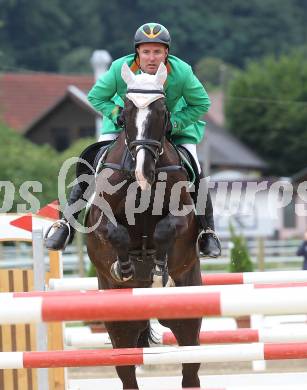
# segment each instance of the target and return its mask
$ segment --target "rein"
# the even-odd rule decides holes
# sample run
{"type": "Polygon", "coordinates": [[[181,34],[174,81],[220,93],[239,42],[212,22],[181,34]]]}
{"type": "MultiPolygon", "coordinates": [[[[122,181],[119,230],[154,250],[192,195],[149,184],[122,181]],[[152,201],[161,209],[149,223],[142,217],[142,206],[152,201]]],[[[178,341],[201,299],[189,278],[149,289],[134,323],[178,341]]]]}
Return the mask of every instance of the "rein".
{"type": "MultiPolygon", "coordinates": [[[[133,158],[134,159],[135,159],[137,154],[141,149],[145,149],[149,151],[153,156],[153,157],[156,162],[158,160],[160,155],[163,153],[163,148],[162,143],[163,142],[150,139],[147,139],[143,140],[139,140],[131,141],[126,143],[127,147],[133,158]],[[138,149],[137,146],[141,146],[138,149]]],[[[126,141],[127,139],[127,132],[126,134],[126,141]]]]}

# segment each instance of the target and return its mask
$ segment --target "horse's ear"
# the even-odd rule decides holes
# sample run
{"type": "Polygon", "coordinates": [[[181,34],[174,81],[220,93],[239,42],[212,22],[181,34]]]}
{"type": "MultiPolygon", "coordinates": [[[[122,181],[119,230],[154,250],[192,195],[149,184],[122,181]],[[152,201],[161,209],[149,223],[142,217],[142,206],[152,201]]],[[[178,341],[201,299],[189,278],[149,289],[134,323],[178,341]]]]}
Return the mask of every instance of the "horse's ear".
{"type": "Polygon", "coordinates": [[[163,86],[164,83],[167,77],[167,69],[165,65],[161,62],[155,76],[156,78],[157,83],[162,86],[163,86]]]}
{"type": "Polygon", "coordinates": [[[133,83],[135,76],[133,72],[132,72],[126,62],[122,66],[121,71],[121,75],[123,79],[126,83],[127,85],[131,84],[132,81],[133,83]]]}

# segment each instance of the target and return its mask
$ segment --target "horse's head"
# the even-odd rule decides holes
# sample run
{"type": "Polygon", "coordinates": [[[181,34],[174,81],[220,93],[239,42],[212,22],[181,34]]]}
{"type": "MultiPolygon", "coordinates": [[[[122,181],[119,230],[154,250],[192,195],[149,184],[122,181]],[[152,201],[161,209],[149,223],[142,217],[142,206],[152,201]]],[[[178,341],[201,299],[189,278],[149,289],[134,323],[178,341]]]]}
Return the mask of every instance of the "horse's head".
{"type": "Polygon", "coordinates": [[[152,75],[144,73],[135,76],[126,63],[122,66],[122,77],[127,85],[127,93],[125,103],[125,121],[126,143],[129,150],[136,162],[135,175],[138,183],[142,190],[148,189],[153,183],[155,179],[155,169],[156,163],[163,151],[163,145],[165,137],[166,125],[168,118],[168,113],[165,104],[163,85],[167,76],[167,71],[165,65],[161,63],[156,74],[152,75]]]}

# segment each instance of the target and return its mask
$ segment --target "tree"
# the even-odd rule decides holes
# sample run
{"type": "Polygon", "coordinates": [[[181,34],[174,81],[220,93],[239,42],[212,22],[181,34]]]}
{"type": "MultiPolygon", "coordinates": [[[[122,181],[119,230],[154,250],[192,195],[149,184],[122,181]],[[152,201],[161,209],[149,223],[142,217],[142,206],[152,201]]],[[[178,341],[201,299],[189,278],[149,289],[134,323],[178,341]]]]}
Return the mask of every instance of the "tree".
{"type": "Polygon", "coordinates": [[[177,55],[193,65],[204,56],[220,58],[225,62],[241,67],[249,60],[271,53],[279,54],[305,42],[306,0],[231,0],[208,0],[201,2],[197,0],[156,0],[152,2],[145,0],[80,0],[52,1],[0,0],[0,51],[11,60],[7,65],[16,64],[16,66],[35,70],[58,71],[60,59],[77,49],[87,47],[91,49],[107,49],[114,59],[133,50],[133,36],[137,27],[145,22],[154,21],[160,22],[168,27],[172,36],[171,53],[177,55]]]}
{"type": "Polygon", "coordinates": [[[92,54],[93,50],[87,47],[80,47],[71,51],[59,61],[59,72],[68,74],[71,73],[85,74],[89,74],[93,72],[92,68],[90,64],[90,58],[92,54]]]}
{"type": "Polygon", "coordinates": [[[224,63],[221,59],[212,57],[203,57],[196,63],[195,68],[195,72],[200,81],[205,85],[207,90],[213,89],[219,87],[223,88],[227,86],[230,80],[236,75],[239,70],[233,66],[229,64],[224,63]]]}
{"type": "Polygon", "coordinates": [[[229,272],[249,272],[253,271],[253,264],[250,258],[246,242],[243,236],[236,233],[234,228],[231,223],[229,227],[230,231],[230,238],[232,247],[231,248],[230,257],[230,261],[229,272]]]}
{"type": "MultiPolygon", "coordinates": [[[[26,139],[4,125],[0,123],[0,156],[1,154],[0,165],[1,178],[0,187],[0,208],[1,212],[12,212],[17,210],[18,205],[24,204],[29,212],[30,204],[23,197],[20,192],[23,184],[27,182],[34,182],[34,190],[29,183],[25,186],[38,200],[37,209],[58,198],[58,177],[60,169],[65,160],[71,157],[78,157],[85,148],[92,143],[96,141],[92,138],[82,139],[74,143],[71,147],[60,154],[50,147],[46,145],[36,145],[26,139]],[[3,209],[7,204],[11,205],[10,209],[3,209]]],[[[64,184],[69,185],[75,178],[75,164],[69,171],[66,180],[64,184]]],[[[66,192],[70,192],[69,187],[66,192]]],[[[30,210],[34,212],[38,210],[30,210]]]]}
{"type": "MultiPolygon", "coordinates": [[[[90,145],[96,142],[97,141],[93,138],[88,137],[90,138],[83,138],[75,142],[59,156],[59,161],[61,166],[66,160],[71,158],[74,157],[79,157],[81,154],[83,150],[84,150],[90,145]]],[[[67,186],[73,182],[76,178],[76,166],[75,164],[70,167],[70,168],[67,175],[66,182],[66,186],[67,186]]],[[[67,194],[70,192],[71,188],[67,188],[66,190],[67,194]]]]}
{"type": "Polygon", "coordinates": [[[0,31],[0,43],[6,48],[5,53],[9,53],[13,51],[14,58],[16,63],[19,67],[37,70],[41,69],[51,71],[56,70],[58,62],[63,52],[68,49],[67,34],[71,21],[69,13],[65,14],[62,9],[61,1],[57,0],[44,2],[37,0],[28,1],[22,0],[3,0],[3,11],[5,23],[4,27],[0,31]]]}
{"type": "Polygon", "coordinates": [[[307,130],[307,49],[295,50],[288,56],[284,55],[278,58],[268,57],[259,62],[253,62],[249,64],[245,72],[240,74],[237,78],[230,83],[226,103],[226,116],[229,129],[244,142],[261,155],[270,165],[270,172],[281,176],[291,175],[306,166],[307,130]]]}
{"type": "MultiPolygon", "coordinates": [[[[0,125],[0,153],[1,157],[0,162],[1,181],[0,196],[0,206],[3,212],[10,212],[19,210],[17,207],[19,203],[25,205],[26,211],[30,210],[30,203],[26,201],[22,192],[24,190],[33,194],[34,197],[38,199],[39,203],[36,202],[32,205],[38,209],[57,198],[57,182],[49,179],[52,178],[57,178],[57,173],[59,169],[59,160],[57,152],[48,146],[38,146],[25,139],[20,135],[9,129],[5,125],[0,125]],[[5,209],[4,200],[11,208],[5,209]]],[[[28,194],[25,195],[29,199],[28,194]]],[[[31,210],[34,212],[38,210],[31,210]]]]}

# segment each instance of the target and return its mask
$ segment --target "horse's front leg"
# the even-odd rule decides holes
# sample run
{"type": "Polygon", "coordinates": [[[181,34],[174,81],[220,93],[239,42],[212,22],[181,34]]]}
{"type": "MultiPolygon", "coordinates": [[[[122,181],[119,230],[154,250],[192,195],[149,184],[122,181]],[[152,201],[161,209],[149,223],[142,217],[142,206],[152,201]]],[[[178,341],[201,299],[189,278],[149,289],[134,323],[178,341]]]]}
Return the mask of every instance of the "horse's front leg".
{"type": "Polygon", "coordinates": [[[112,265],[110,271],[113,278],[118,282],[124,282],[132,279],[134,275],[134,271],[132,263],[129,257],[129,253],[128,251],[130,243],[130,237],[127,229],[122,225],[118,224],[115,226],[112,222],[108,221],[105,226],[104,231],[104,236],[111,244],[117,253],[117,259],[112,265]]]}
{"type": "MultiPolygon", "coordinates": [[[[167,323],[161,322],[164,325],[170,327],[177,340],[179,346],[199,346],[199,335],[201,324],[202,318],[196,319],[186,319],[167,321],[167,323]]],[[[182,388],[200,388],[200,383],[198,372],[200,367],[200,363],[182,363],[182,388]]]]}
{"type": "MultiPolygon", "coordinates": [[[[147,321],[134,321],[130,322],[106,322],[105,324],[108,332],[110,336],[112,342],[113,348],[133,348],[137,347],[139,338],[142,331],[145,330],[148,325],[147,321]]],[[[133,364],[128,366],[115,366],[117,373],[123,384],[123,389],[128,389],[130,390],[139,389],[136,378],[135,367],[133,364]]]]}
{"type": "Polygon", "coordinates": [[[152,287],[156,287],[175,286],[174,282],[168,273],[167,260],[167,254],[170,248],[173,246],[176,239],[180,235],[184,233],[188,227],[186,218],[182,217],[175,216],[170,213],[168,215],[157,223],[154,233],[154,240],[156,251],[156,257],[154,261],[154,268],[152,272],[153,278],[153,282],[152,287]]]}

